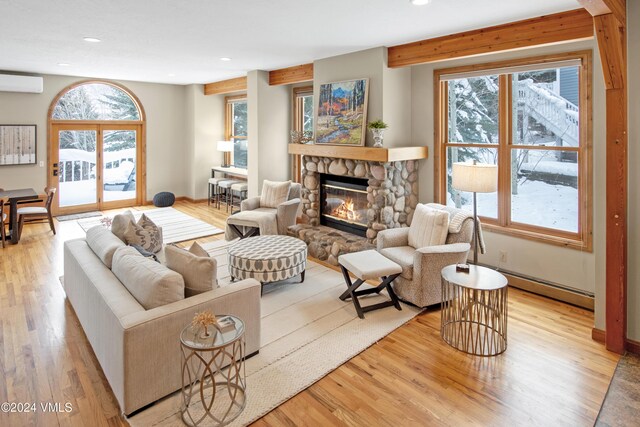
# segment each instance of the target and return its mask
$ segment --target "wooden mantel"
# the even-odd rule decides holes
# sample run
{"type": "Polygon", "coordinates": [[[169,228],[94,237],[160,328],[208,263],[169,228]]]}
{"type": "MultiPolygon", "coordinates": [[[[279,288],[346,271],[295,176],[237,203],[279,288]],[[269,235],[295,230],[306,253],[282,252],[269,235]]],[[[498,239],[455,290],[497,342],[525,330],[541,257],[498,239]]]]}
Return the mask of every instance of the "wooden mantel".
{"type": "Polygon", "coordinates": [[[379,162],[387,162],[426,159],[428,155],[428,151],[427,147],[419,146],[409,147],[387,148],[360,147],[311,144],[289,144],[288,149],[289,154],[334,158],[379,162]]]}

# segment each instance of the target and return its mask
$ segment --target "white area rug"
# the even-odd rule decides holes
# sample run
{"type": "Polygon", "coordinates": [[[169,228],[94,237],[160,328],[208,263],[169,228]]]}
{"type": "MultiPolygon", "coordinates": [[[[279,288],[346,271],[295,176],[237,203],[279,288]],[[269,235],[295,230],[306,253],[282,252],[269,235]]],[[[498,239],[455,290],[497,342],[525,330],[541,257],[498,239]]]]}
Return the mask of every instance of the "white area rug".
{"type": "MultiPolygon", "coordinates": [[[[262,297],[261,346],[260,353],[246,361],[247,387],[247,402],[244,411],[230,426],[246,425],[256,420],[323,377],[417,315],[420,309],[402,304],[402,312],[390,307],[366,313],[364,320],[359,319],[351,302],[342,302],[338,297],[346,288],[341,273],[316,263],[308,262],[305,283],[300,283],[298,278],[266,286],[262,297]]],[[[183,426],[179,413],[181,394],[177,392],[128,420],[131,426],[183,426]]],[[[219,262],[219,279],[222,286],[229,283],[227,252],[228,242],[220,241],[203,245],[219,262]]],[[[382,301],[386,295],[361,298],[365,305],[382,301]]]]}
{"type": "MultiPolygon", "coordinates": [[[[205,222],[177,210],[171,207],[159,208],[141,211],[131,210],[137,221],[143,213],[148,217],[157,225],[163,228],[163,243],[166,244],[180,242],[223,233],[224,231],[205,222]]],[[[78,223],[85,232],[90,228],[102,224],[102,220],[104,216],[78,220],[78,223]]]]}

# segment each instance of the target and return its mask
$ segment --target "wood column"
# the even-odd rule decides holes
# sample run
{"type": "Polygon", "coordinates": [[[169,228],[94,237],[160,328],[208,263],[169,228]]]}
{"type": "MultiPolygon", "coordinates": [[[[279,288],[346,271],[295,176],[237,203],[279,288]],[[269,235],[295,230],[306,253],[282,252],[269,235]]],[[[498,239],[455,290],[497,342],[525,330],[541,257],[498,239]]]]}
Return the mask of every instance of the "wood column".
{"type": "Polygon", "coordinates": [[[619,353],[624,353],[626,346],[627,318],[627,242],[628,176],[627,59],[626,26],[626,0],[578,0],[594,17],[594,22],[604,75],[606,90],[606,306],[606,322],[605,341],[607,349],[619,353]]]}

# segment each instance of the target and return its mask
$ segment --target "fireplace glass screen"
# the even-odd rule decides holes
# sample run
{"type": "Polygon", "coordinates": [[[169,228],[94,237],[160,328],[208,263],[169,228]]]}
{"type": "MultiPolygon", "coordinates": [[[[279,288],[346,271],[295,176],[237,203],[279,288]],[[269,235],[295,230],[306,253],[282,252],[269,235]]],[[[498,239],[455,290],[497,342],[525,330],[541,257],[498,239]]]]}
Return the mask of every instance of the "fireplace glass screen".
{"type": "Polygon", "coordinates": [[[367,199],[366,180],[360,180],[363,182],[357,183],[352,180],[346,181],[340,176],[341,180],[335,180],[330,178],[324,179],[321,185],[322,205],[322,223],[330,226],[357,234],[363,235],[366,230],[367,224],[367,199]]]}

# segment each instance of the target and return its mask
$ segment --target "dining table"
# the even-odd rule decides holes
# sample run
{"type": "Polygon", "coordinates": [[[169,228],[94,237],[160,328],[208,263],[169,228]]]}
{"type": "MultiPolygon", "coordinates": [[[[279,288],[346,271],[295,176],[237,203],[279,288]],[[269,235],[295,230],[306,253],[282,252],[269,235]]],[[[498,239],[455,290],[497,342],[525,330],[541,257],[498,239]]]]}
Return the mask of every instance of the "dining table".
{"type": "Polygon", "coordinates": [[[17,205],[22,202],[38,199],[39,195],[33,188],[23,188],[25,189],[8,190],[0,191],[0,198],[7,198],[10,207],[9,222],[9,232],[5,238],[13,244],[19,243],[18,217],[17,212],[17,205]]]}

